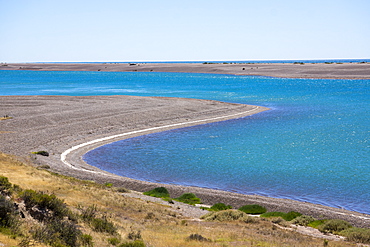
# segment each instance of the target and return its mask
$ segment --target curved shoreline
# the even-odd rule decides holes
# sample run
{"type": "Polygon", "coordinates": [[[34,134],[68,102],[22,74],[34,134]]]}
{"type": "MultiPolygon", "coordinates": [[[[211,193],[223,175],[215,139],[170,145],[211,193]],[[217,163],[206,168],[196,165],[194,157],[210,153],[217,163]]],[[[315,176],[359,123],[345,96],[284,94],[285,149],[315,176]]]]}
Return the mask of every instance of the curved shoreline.
{"type": "MultiPolygon", "coordinates": [[[[64,151],[61,155],[61,161],[70,168],[79,169],[67,161],[67,155],[76,150],[90,145],[112,140],[126,136],[135,135],[145,135],[147,131],[147,133],[152,133],[154,130],[155,132],[171,128],[180,128],[186,126],[198,125],[203,123],[207,123],[225,120],[226,119],[236,118],[243,115],[245,116],[254,114],[252,112],[258,113],[262,108],[259,106],[253,106],[254,108],[246,111],[229,115],[223,116],[213,117],[213,118],[197,120],[172,124],[144,129],[132,131],[120,134],[105,137],[86,142],[70,148],[64,151]]],[[[95,173],[97,171],[88,171],[95,173]]]]}
{"type": "MultiPolygon", "coordinates": [[[[0,132],[4,141],[1,145],[0,151],[24,157],[28,156],[31,151],[47,150],[51,155],[47,157],[37,156],[36,164],[41,165],[46,164],[50,166],[52,171],[82,179],[91,180],[101,183],[111,182],[116,186],[122,186],[135,191],[145,191],[160,186],[166,186],[173,197],[189,192],[197,194],[203,202],[210,205],[221,202],[237,207],[247,204],[259,204],[265,206],[271,211],[296,211],[318,217],[340,218],[348,221],[357,226],[370,227],[370,215],[304,202],[253,195],[247,195],[224,191],[195,187],[188,187],[146,182],[123,177],[109,173],[83,163],[82,154],[93,148],[116,140],[111,136],[123,139],[122,133],[129,133],[123,137],[128,138],[142,134],[144,129],[151,133],[180,127],[192,126],[200,121],[211,122],[223,120],[223,117],[232,118],[239,114],[251,112],[256,106],[251,106],[204,100],[125,96],[94,96],[90,97],[68,96],[2,96],[0,100],[0,108],[9,108],[13,113],[13,119],[2,121],[0,132]],[[68,154],[70,165],[74,166],[78,165],[79,170],[65,166],[60,159],[64,151],[81,144],[82,143],[89,143],[89,145],[80,146],[68,154]],[[105,109],[110,109],[109,113],[105,109]],[[101,142],[93,141],[97,139],[101,142]]],[[[259,107],[260,112],[268,108],[259,107]]]]}

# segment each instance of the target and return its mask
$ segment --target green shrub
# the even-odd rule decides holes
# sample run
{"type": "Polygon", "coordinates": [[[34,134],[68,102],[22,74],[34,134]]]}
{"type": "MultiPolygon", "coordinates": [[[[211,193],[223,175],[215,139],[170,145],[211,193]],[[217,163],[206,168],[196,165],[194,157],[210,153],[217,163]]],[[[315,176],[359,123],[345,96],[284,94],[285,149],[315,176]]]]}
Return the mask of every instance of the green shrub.
{"type": "Polygon", "coordinates": [[[50,215],[42,214],[38,212],[31,210],[35,205],[39,210],[44,211],[52,211],[52,216],[58,218],[62,218],[66,216],[70,216],[70,212],[64,202],[52,194],[52,195],[45,194],[42,192],[37,192],[33,190],[24,190],[20,195],[21,199],[23,199],[27,210],[31,213],[31,215],[39,220],[43,220],[50,215]]]}
{"type": "Polygon", "coordinates": [[[185,239],[188,241],[193,241],[208,242],[212,240],[206,238],[199,234],[191,234],[190,236],[185,239]]]}
{"type": "Polygon", "coordinates": [[[79,246],[78,239],[82,236],[82,232],[77,228],[77,226],[69,221],[65,220],[54,219],[49,221],[44,225],[34,231],[33,235],[35,239],[52,246],[66,246],[75,247],[79,246]]]}
{"type": "Polygon", "coordinates": [[[286,221],[281,217],[271,217],[269,218],[271,222],[276,224],[283,225],[287,225],[286,221]]]}
{"type": "Polygon", "coordinates": [[[321,225],[322,225],[327,221],[328,221],[327,219],[323,219],[321,220],[316,220],[312,222],[310,222],[307,226],[314,228],[316,228],[316,229],[321,225]]]}
{"type": "Polygon", "coordinates": [[[355,228],[349,228],[338,233],[341,235],[345,237],[349,241],[351,241],[359,243],[370,244],[370,229],[359,228],[355,228]]]}
{"type": "Polygon", "coordinates": [[[140,240],[142,239],[141,232],[140,230],[136,231],[134,230],[130,230],[132,231],[128,234],[127,238],[131,240],[140,240]]]}
{"type": "Polygon", "coordinates": [[[280,212],[267,212],[262,214],[259,216],[267,218],[272,217],[279,217],[284,218],[282,217],[286,215],[286,213],[280,212]]]}
{"type": "Polygon", "coordinates": [[[92,240],[92,236],[88,234],[82,234],[80,237],[80,239],[82,246],[87,247],[93,247],[94,245],[93,241],[92,240]]]}
{"type": "Polygon", "coordinates": [[[192,193],[184,193],[184,194],[177,198],[175,198],[175,200],[181,202],[186,203],[191,205],[200,204],[201,202],[200,198],[196,197],[196,195],[192,193]]]}
{"type": "Polygon", "coordinates": [[[303,215],[297,212],[292,211],[287,213],[281,212],[269,212],[261,214],[261,217],[280,217],[287,221],[290,221],[297,217],[303,215]]]}
{"type": "Polygon", "coordinates": [[[337,233],[341,231],[345,230],[352,227],[353,226],[349,223],[343,220],[335,219],[330,219],[332,220],[328,220],[318,227],[318,228],[321,232],[328,233],[337,233]]]}
{"type": "Polygon", "coordinates": [[[12,191],[15,192],[20,193],[22,190],[20,186],[15,184],[13,184],[13,186],[12,191]]]}
{"type": "Polygon", "coordinates": [[[169,198],[170,196],[169,192],[168,191],[165,187],[158,187],[154,189],[143,193],[144,195],[153,196],[151,197],[165,198],[169,198]]]}
{"type": "Polygon", "coordinates": [[[145,218],[146,219],[155,219],[156,216],[155,215],[153,212],[148,212],[145,218]]]}
{"type": "Polygon", "coordinates": [[[211,208],[208,209],[211,211],[220,211],[225,210],[232,209],[232,206],[228,205],[226,205],[223,203],[218,203],[214,204],[211,208]]]}
{"type": "Polygon", "coordinates": [[[283,219],[287,221],[291,221],[296,218],[302,215],[301,213],[293,211],[289,211],[291,212],[286,213],[284,217],[283,215],[283,219]]]}
{"type": "Polygon", "coordinates": [[[46,151],[38,151],[36,152],[31,152],[34,154],[45,156],[49,156],[49,153],[46,151]]]}
{"type": "Polygon", "coordinates": [[[130,190],[123,187],[119,187],[115,188],[116,191],[122,193],[129,193],[130,191],[130,190]]]}
{"type": "Polygon", "coordinates": [[[251,204],[253,205],[245,205],[239,208],[238,210],[239,210],[248,214],[262,214],[266,212],[268,210],[264,207],[256,204],[251,204]]]}
{"type": "Polygon", "coordinates": [[[117,233],[116,230],[117,230],[113,223],[109,221],[108,220],[106,216],[101,217],[103,218],[98,218],[97,215],[98,210],[95,204],[84,209],[82,209],[81,216],[82,220],[83,220],[88,223],[89,223],[93,230],[99,232],[104,232],[113,235],[117,233]]]}
{"type": "Polygon", "coordinates": [[[120,242],[121,241],[117,238],[108,238],[108,243],[115,246],[119,244],[120,242]]]}
{"type": "Polygon", "coordinates": [[[97,213],[97,209],[96,205],[93,205],[86,208],[87,209],[82,209],[81,218],[85,221],[90,221],[94,218],[95,218],[97,213]]]}
{"type": "Polygon", "coordinates": [[[12,191],[12,184],[9,182],[7,177],[1,176],[0,177],[0,194],[7,195],[11,195],[12,191]]]}
{"type": "Polygon", "coordinates": [[[110,188],[114,185],[113,184],[108,182],[104,184],[106,187],[110,188]]]}
{"type": "Polygon", "coordinates": [[[107,220],[106,217],[102,217],[104,218],[93,218],[90,222],[91,225],[95,231],[99,232],[103,232],[108,233],[112,235],[116,234],[116,228],[113,223],[107,220]]]}
{"type": "Polygon", "coordinates": [[[38,169],[50,169],[51,167],[50,166],[45,164],[46,165],[41,165],[36,168],[38,169]]]}
{"type": "Polygon", "coordinates": [[[52,229],[54,229],[57,234],[56,234],[59,240],[60,239],[68,246],[78,246],[77,242],[78,238],[82,235],[82,232],[76,227],[78,226],[69,221],[61,221],[56,219],[52,224],[52,229]]]}
{"type": "Polygon", "coordinates": [[[4,196],[0,195],[0,227],[4,227],[9,228],[16,229],[18,225],[16,210],[16,209],[13,203],[5,198],[4,196]]]}
{"type": "Polygon", "coordinates": [[[211,212],[201,217],[201,219],[203,219],[206,221],[217,221],[221,222],[228,221],[244,221],[250,223],[257,221],[257,219],[254,219],[254,217],[249,216],[245,213],[241,211],[237,210],[229,209],[230,210],[226,210],[215,212],[211,212]]]}
{"type": "Polygon", "coordinates": [[[123,243],[118,246],[120,247],[145,247],[145,246],[144,242],[140,240],[135,240],[137,241],[123,243]]]}
{"type": "Polygon", "coordinates": [[[297,225],[306,226],[312,222],[314,222],[316,219],[310,216],[304,215],[300,215],[302,216],[299,216],[292,220],[291,223],[297,225]]]}

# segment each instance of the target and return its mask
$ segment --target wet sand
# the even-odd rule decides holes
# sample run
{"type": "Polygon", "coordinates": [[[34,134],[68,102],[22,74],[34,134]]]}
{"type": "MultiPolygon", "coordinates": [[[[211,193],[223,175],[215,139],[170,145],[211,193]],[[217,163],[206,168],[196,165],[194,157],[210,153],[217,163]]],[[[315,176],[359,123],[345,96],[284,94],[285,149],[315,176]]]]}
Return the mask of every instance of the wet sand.
{"type": "Polygon", "coordinates": [[[370,79],[370,63],[331,63],[333,64],[317,63],[313,64],[309,63],[304,64],[284,63],[263,63],[245,64],[241,63],[233,64],[225,64],[221,63],[213,64],[191,63],[10,63],[10,64],[0,64],[0,70],[25,70],[48,71],[83,71],[134,72],[172,72],[195,73],[209,73],[222,74],[245,75],[253,75],[274,77],[297,78],[303,78],[360,79],[370,79]]]}
{"type": "Polygon", "coordinates": [[[318,217],[342,218],[358,226],[370,227],[370,216],[340,209],[291,200],[271,198],[254,195],[246,195],[203,188],[166,185],[135,180],[115,175],[90,166],[83,162],[81,156],[89,150],[106,143],[139,135],[198,124],[224,120],[254,114],[268,109],[266,108],[246,105],[225,103],[217,101],[173,98],[122,96],[0,96],[0,115],[7,115],[13,118],[0,121],[0,133],[1,139],[0,152],[16,155],[21,159],[31,161],[37,166],[48,165],[52,171],[86,180],[93,180],[100,183],[108,182],[136,191],[146,191],[159,186],[167,186],[173,198],[187,192],[195,193],[201,198],[203,203],[210,205],[220,202],[237,207],[248,204],[259,204],[265,206],[271,211],[282,211],[287,212],[292,210],[318,217]],[[135,132],[129,135],[121,136],[82,147],[69,153],[66,158],[67,165],[61,161],[61,154],[72,147],[98,139],[129,132],[135,132]],[[33,151],[49,151],[49,157],[31,154],[33,151]],[[150,129],[144,133],[139,130],[150,129]]]}

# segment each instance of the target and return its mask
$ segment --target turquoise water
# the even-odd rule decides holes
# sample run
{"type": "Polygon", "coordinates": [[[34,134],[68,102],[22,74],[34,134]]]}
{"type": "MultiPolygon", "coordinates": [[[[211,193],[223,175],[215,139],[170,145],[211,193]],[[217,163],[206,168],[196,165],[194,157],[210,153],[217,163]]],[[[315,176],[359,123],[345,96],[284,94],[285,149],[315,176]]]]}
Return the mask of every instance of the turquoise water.
{"type": "Polygon", "coordinates": [[[289,79],[243,76],[176,73],[62,72],[0,71],[0,95],[113,95],[118,94],[148,96],[164,96],[209,99],[266,106],[273,110],[240,119],[197,126],[138,137],[110,144],[89,152],[83,157],[88,163],[118,174],[142,180],[172,184],[189,185],[237,192],[248,194],[255,194],[306,201],[370,214],[369,113],[370,80],[341,80],[289,79]]]}

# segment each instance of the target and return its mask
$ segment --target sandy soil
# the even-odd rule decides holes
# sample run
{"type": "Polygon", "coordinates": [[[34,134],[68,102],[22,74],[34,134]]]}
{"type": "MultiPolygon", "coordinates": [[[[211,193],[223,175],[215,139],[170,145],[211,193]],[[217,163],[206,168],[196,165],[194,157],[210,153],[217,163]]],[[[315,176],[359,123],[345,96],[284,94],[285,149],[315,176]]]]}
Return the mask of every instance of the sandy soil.
{"type": "MultiPolygon", "coordinates": [[[[53,171],[83,179],[96,181],[101,183],[110,182],[116,186],[120,186],[137,191],[146,191],[159,186],[167,186],[173,198],[187,192],[195,193],[201,198],[203,203],[210,205],[220,202],[238,207],[247,204],[258,204],[266,206],[269,210],[287,212],[292,210],[318,217],[342,218],[358,226],[370,227],[370,216],[364,214],[302,202],[284,199],[269,198],[255,195],[246,195],[202,188],[155,184],[122,177],[99,170],[84,163],[81,158],[84,153],[100,145],[117,140],[153,132],[240,117],[268,110],[267,108],[205,100],[147,97],[123,96],[91,96],[87,97],[73,96],[0,96],[0,116],[8,115],[11,119],[0,120],[0,151],[6,153],[13,154],[25,160],[30,160],[37,165],[49,165],[53,171]],[[67,165],[61,161],[61,154],[72,147],[86,142],[119,134],[131,132],[151,128],[144,133],[140,132],[107,140],[82,147],[69,153],[66,158],[67,165]],[[30,152],[44,150],[50,153],[49,157],[31,154],[30,152]],[[161,126],[169,126],[164,128],[157,128],[161,126]]],[[[203,214],[198,211],[191,212],[187,209],[189,217],[203,214]]]]}
{"type": "Polygon", "coordinates": [[[76,64],[68,63],[15,63],[11,64],[0,64],[0,70],[27,70],[50,71],[120,71],[127,72],[131,71],[146,72],[180,72],[203,73],[228,74],[241,75],[253,75],[277,77],[296,78],[317,78],[370,79],[370,63],[347,63],[339,64],[335,63],[331,64],[312,64],[308,63],[303,65],[290,63],[274,63],[266,64],[262,63],[248,64],[212,64],[190,63],[135,63],[131,64],[127,63],[94,63],[86,64],[80,63],[76,64]]]}

